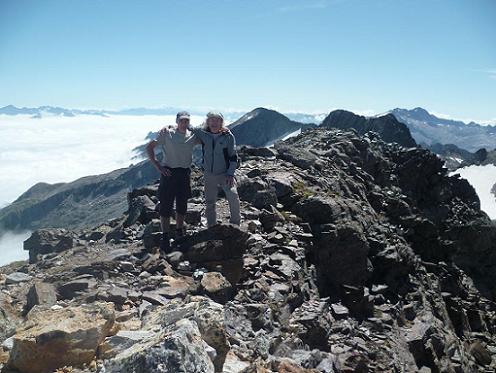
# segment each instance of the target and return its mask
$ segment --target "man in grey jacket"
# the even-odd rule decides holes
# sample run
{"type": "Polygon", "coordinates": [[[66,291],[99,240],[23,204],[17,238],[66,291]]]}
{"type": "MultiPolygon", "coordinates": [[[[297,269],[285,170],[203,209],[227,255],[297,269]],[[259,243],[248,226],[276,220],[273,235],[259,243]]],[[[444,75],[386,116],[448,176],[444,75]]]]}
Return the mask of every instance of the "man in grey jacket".
{"type": "Polygon", "coordinates": [[[240,204],[235,177],[234,177],[237,166],[237,158],[235,138],[231,132],[224,129],[224,119],[222,114],[217,112],[208,112],[204,128],[189,128],[202,143],[203,147],[204,188],[206,204],[206,215],[208,228],[217,223],[216,208],[216,203],[218,192],[218,186],[222,187],[228,201],[230,210],[230,224],[240,225],[240,204]]]}

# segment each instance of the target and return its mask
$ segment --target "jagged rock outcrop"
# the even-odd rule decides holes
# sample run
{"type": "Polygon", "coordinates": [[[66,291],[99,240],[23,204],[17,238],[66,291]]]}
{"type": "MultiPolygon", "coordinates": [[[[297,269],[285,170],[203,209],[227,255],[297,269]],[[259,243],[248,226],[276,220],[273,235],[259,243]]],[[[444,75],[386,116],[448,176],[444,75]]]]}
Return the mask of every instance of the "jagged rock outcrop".
{"type": "MultiPolygon", "coordinates": [[[[158,255],[157,223],[146,197],[154,201],[155,186],[142,187],[129,193],[129,213],[95,229],[74,232],[73,248],[39,255],[36,262],[2,268],[4,276],[17,272],[31,276],[25,281],[2,285],[9,307],[5,312],[20,325],[17,330],[4,331],[3,354],[12,355],[12,341],[22,337],[26,326],[27,292],[40,280],[57,290],[57,307],[63,310],[84,308],[83,304],[112,303],[115,310],[115,324],[99,341],[93,361],[73,367],[79,372],[294,372],[487,372],[496,369],[495,239],[496,227],[481,210],[474,190],[465,180],[448,176],[441,160],[428,150],[385,143],[373,132],[360,137],[351,131],[320,129],[306,132],[276,145],[273,155],[251,150],[241,154],[243,161],[239,174],[243,222],[240,228],[221,224],[205,230],[195,209],[186,237],[173,240],[173,252],[164,256],[158,255]],[[268,203],[255,206],[258,193],[269,193],[268,203]]],[[[192,209],[203,204],[201,175],[193,173],[192,209]]],[[[228,207],[225,200],[218,201],[219,216],[227,221],[228,207]]],[[[62,318],[51,321],[51,329],[58,330],[66,321],[62,318]]]]}
{"type": "Polygon", "coordinates": [[[367,118],[345,110],[335,110],[328,115],[321,124],[322,127],[344,129],[353,129],[357,131],[359,135],[363,135],[368,132],[372,131],[377,133],[386,142],[390,143],[395,142],[406,147],[413,147],[417,144],[411,135],[407,126],[396,119],[394,115],[388,114],[378,117],[371,117],[367,118]]]}
{"type": "Polygon", "coordinates": [[[71,232],[64,229],[41,229],[34,232],[24,243],[24,250],[29,251],[29,259],[31,263],[35,263],[41,255],[60,252],[72,248],[74,245],[74,234],[71,232]]]}

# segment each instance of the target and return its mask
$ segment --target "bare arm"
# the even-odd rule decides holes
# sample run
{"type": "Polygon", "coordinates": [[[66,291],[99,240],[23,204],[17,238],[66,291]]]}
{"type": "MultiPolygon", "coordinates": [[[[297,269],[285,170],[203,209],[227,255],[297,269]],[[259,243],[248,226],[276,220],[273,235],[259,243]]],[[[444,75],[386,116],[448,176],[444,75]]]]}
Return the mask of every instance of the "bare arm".
{"type": "Polygon", "coordinates": [[[160,173],[165,176],[170,176],[170,170],[166,169],[167,168],[162,167],[156,158],[154,150],[158,143],[156,140],[152,140],[147,144],[146,149],[147,154],[148,158],[152,164],[157,170],[160,173]]]}

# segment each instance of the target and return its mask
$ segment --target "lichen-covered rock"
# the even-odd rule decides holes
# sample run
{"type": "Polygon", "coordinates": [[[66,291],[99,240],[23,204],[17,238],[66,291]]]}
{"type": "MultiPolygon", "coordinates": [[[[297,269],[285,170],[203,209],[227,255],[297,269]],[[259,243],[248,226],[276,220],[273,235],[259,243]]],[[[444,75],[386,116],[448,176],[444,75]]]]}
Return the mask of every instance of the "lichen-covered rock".
{"type": "Polygon", "coordinates": [[[198,327],[195,322],[185,319],[176,322],[163,331],[163,333],[152,338],[136,344],[120,353],[114,358],[104,362],[104,373],[146,373],[150,372],[163,373],[175,372],[180,373],[213,373],[215,372],[213,363],[208,355],[198,327]]]}
{"type": "Polygon", "coordinates": [[[70,307],[59,309],[49,309],[37,306],[30,311],[26,324],[15,333],[8,363],[9,367],[16,369],[22,373],[38,373],[51,372],[57,368],[65,366],[77,366],[91,362],[94,358],[99,344],[109,335],[114,323],[115,316],[112,304],[96,303],[89,305],[84,305],[77,307],[70,307]]]}
{"type": "Polygon", "coordinates": [[[14,333],[16,327],[21,320],[19,314],[11,304],[12,299],[6,294],[0,293],[0,341],[3,341],[14,333]]]}
{"type": "Polygon", "coordinates": [[[201,286],[205,293],[207,295],[215,301],[221,303],[225,303],[229,300],[231,300],[234,294],[234,290],[231,284],[221,273],[217,272],[208,272],[203,275],[201,282],[201,286]]]}
{"type": "Polygon", "coordinates": [[[215,359],[213,361],[217,373],[221,371],[228,352],[230,349],[230,345],[228,341],[224,323],[224,311],[221,305],[213,302],[201,301],[199,303],[194,316],[202,337],[208,345],[215,349],[216,353],[215,359]]]}

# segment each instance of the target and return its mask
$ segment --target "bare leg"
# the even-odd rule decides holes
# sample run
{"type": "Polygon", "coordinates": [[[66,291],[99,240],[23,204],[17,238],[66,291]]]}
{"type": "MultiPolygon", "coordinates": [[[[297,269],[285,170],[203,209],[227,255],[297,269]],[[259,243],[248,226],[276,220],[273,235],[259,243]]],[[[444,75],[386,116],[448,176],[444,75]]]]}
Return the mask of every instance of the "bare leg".
{"type": "Polygon", "coordinates": [[[184,223],[185,215],[176,213],[176,229],[182,229],[184,225],[184,223]]]}

